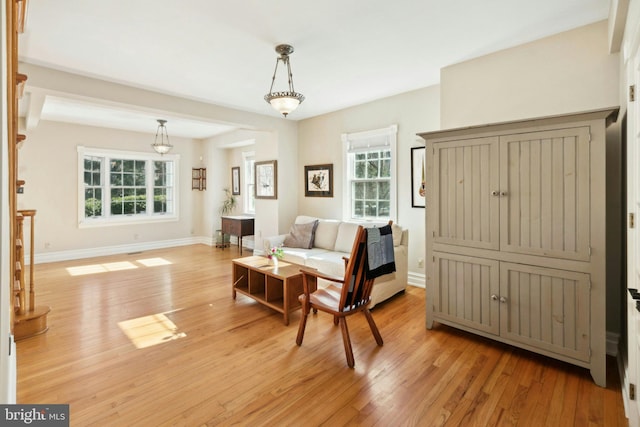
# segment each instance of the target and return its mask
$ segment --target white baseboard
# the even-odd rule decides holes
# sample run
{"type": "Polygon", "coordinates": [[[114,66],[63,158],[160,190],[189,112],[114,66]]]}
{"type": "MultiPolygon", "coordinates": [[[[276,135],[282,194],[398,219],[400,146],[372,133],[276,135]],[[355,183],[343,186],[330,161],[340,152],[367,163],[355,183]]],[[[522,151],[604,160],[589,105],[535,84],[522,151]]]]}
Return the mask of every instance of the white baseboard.
{"type": "Polygon", "coordinates": [[[408,284],[416,287],[425,288],[426,281],[426,277],[425,274],[413,272],[409,271],[411,272],[408,272],[408,284]]]}
{"type": "MultiPolygon", "coordinates": [[[[139,252],[149,250],[159,249],[196,244],[202,244],[210,246],[214,246],[215,242],[213,237],[200,236],[196,237],[130,244],[109,246],[76,250],[72,250],[42,253],[35,253],[35,264],[88,258],[127,253],[139,252]]],[[[254,243],[253,239],[243,238],[243,247],[253,249],[254,243]]],[[[26,253],[25,260],[25,266],[30,264],[30,257],[26,253]]],[[[235,236],[231,236],[231,243],[237,244],[238,240],[235,236]]]]}
{"type": "MultiPolygon", "coordinates": [[[[139,252],[147,250],[159,249],[196,244],[214,245],[211,237],[194,237],[192,238],[178,239],[150,242],[139,243],[92,248],[42,253],[35,254],[35,264],[88,258],[111,255],[126,253],[139,252]]],[[[30,260],[25,256],[25,264],[29,264],[30,260]]]]}
{"type": "Polygon", "coordinates": [[[606,355],[617,357],[619,352],[618,351],[620,336],[621,334],[607,331],[606,334],[606,355]]]}

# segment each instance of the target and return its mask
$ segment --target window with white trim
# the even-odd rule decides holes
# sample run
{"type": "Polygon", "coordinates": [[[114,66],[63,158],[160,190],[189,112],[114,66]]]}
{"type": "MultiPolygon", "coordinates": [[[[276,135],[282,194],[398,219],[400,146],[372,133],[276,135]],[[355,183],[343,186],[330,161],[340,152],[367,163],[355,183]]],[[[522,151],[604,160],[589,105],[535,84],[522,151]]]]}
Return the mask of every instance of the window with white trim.
{"type": "Polygon", "coordinates": [[[254,214],[255,212],[255,176],[254,172],[255,156],[255,152],[243,152],[244,172],[244,189],[243,204],[245,213],[254,214]]]}
{"type": "Polygon", "coordinates": [[[78,147],[78,160],[79,180],[78,201],[79,208],[78,213],[80,226],[92,226],[177,219],[177,178],[179,155],[167,155],[161,156],[154,153],[145,153],[78,147]]]}
{"type": "Polygon", "coordinates": [[[342,135],[345,170],[344,217],[349,220],[383,220],[396,219],[396,148],[397,126],[393,125],[387,128],[342,135]]]}

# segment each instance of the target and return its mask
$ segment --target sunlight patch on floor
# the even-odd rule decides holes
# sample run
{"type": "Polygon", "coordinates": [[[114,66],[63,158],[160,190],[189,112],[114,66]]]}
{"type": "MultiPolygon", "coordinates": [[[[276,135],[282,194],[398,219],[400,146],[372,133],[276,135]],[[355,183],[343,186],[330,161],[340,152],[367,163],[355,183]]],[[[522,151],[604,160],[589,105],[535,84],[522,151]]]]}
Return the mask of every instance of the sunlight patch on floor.
{"type": "MultiPolygon", "coordinates": [[[[135,269],[140,267],[129,261],[120,261],[122,262],[117,262],[70,267],[66,269],[70,276],[77,276],[117,271],[135,269]]],[[[152,267],[172,264],[172,262],[160,257],[152,258],[136,260],[136,262],[145,267],[152,267]]]]}
{"type": "Polygon", "coordinates": [[[186,337],[185,332],[179,332],[177,327],[163,312],[124,321],[118,323],[118,326],[138,349],[145,348],[155,345],[169,342],[173,340],[186,337]]]}
{"type": "Polygon", "coordinates": [[[139,268],[134,264],[127,261],[122,261],[124,262],[119,262],[89,265],[74,267],[70,267],[66,269],[71,276],[76,276],[108,272],[133,269],[139,268]]]}
{"type": "Polygon", "coordinates": [[[147,267],[151,267],[165,265],[169,265],[173,264],[169,261],[163,258],[158,257],[156,258],[152,258],[136,260],[136,262],[137,262],[147,267]]]}

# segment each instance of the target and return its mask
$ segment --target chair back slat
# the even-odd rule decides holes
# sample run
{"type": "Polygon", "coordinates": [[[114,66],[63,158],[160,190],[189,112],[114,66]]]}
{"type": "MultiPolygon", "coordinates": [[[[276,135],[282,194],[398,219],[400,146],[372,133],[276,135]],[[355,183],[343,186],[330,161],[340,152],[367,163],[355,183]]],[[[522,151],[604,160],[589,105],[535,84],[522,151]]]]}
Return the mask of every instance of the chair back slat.
{"type": "Polygon", "coordinates": [[[367,235],[365,227],[359,226],[356,235],[349,260],[346,267],[345,274],[345,279],[349,280],[343,285],[340,304],[341,311],[347,311],[356,308],[369,302],[371,292],[374,279],[367,279],[366,275],[367,265],[367,235]]]}

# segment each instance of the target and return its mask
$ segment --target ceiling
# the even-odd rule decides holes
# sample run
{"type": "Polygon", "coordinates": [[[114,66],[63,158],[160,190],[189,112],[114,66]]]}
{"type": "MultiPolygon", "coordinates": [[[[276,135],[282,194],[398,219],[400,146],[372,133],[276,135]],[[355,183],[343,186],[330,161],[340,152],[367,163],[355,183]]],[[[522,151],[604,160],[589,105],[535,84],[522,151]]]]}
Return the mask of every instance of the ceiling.
{"type": "MultiPolygon", "coordinates": [[[[198,0],[181,1],[169,0],[31,0],[28,5],[26,30],[20,39],[19,57],[21,61],[186,98],[265,115],[279,117],[263,99],[269,88],[277,56],[273,48],[280,43],[291,44],[296,50],[290,57],[296,91],[303,93],[307,99],[286,120],[299,120],[439,83],[439,71],[442,67],[608,18],[609,0],[325,0],[321,1],[289,0],[246,0],[242,1],[198,0]]],[[[152,113],[110,105],[91,106],[59,97],[46,97],[41,118],[134,130],[143,125],[148,129],[150,119],[155,132],[155,117],[152,113]]],[[[230,130],[214,121],[197,123],[181,117],[166,117],[170,134],[201,138],[230,130]]]]}

